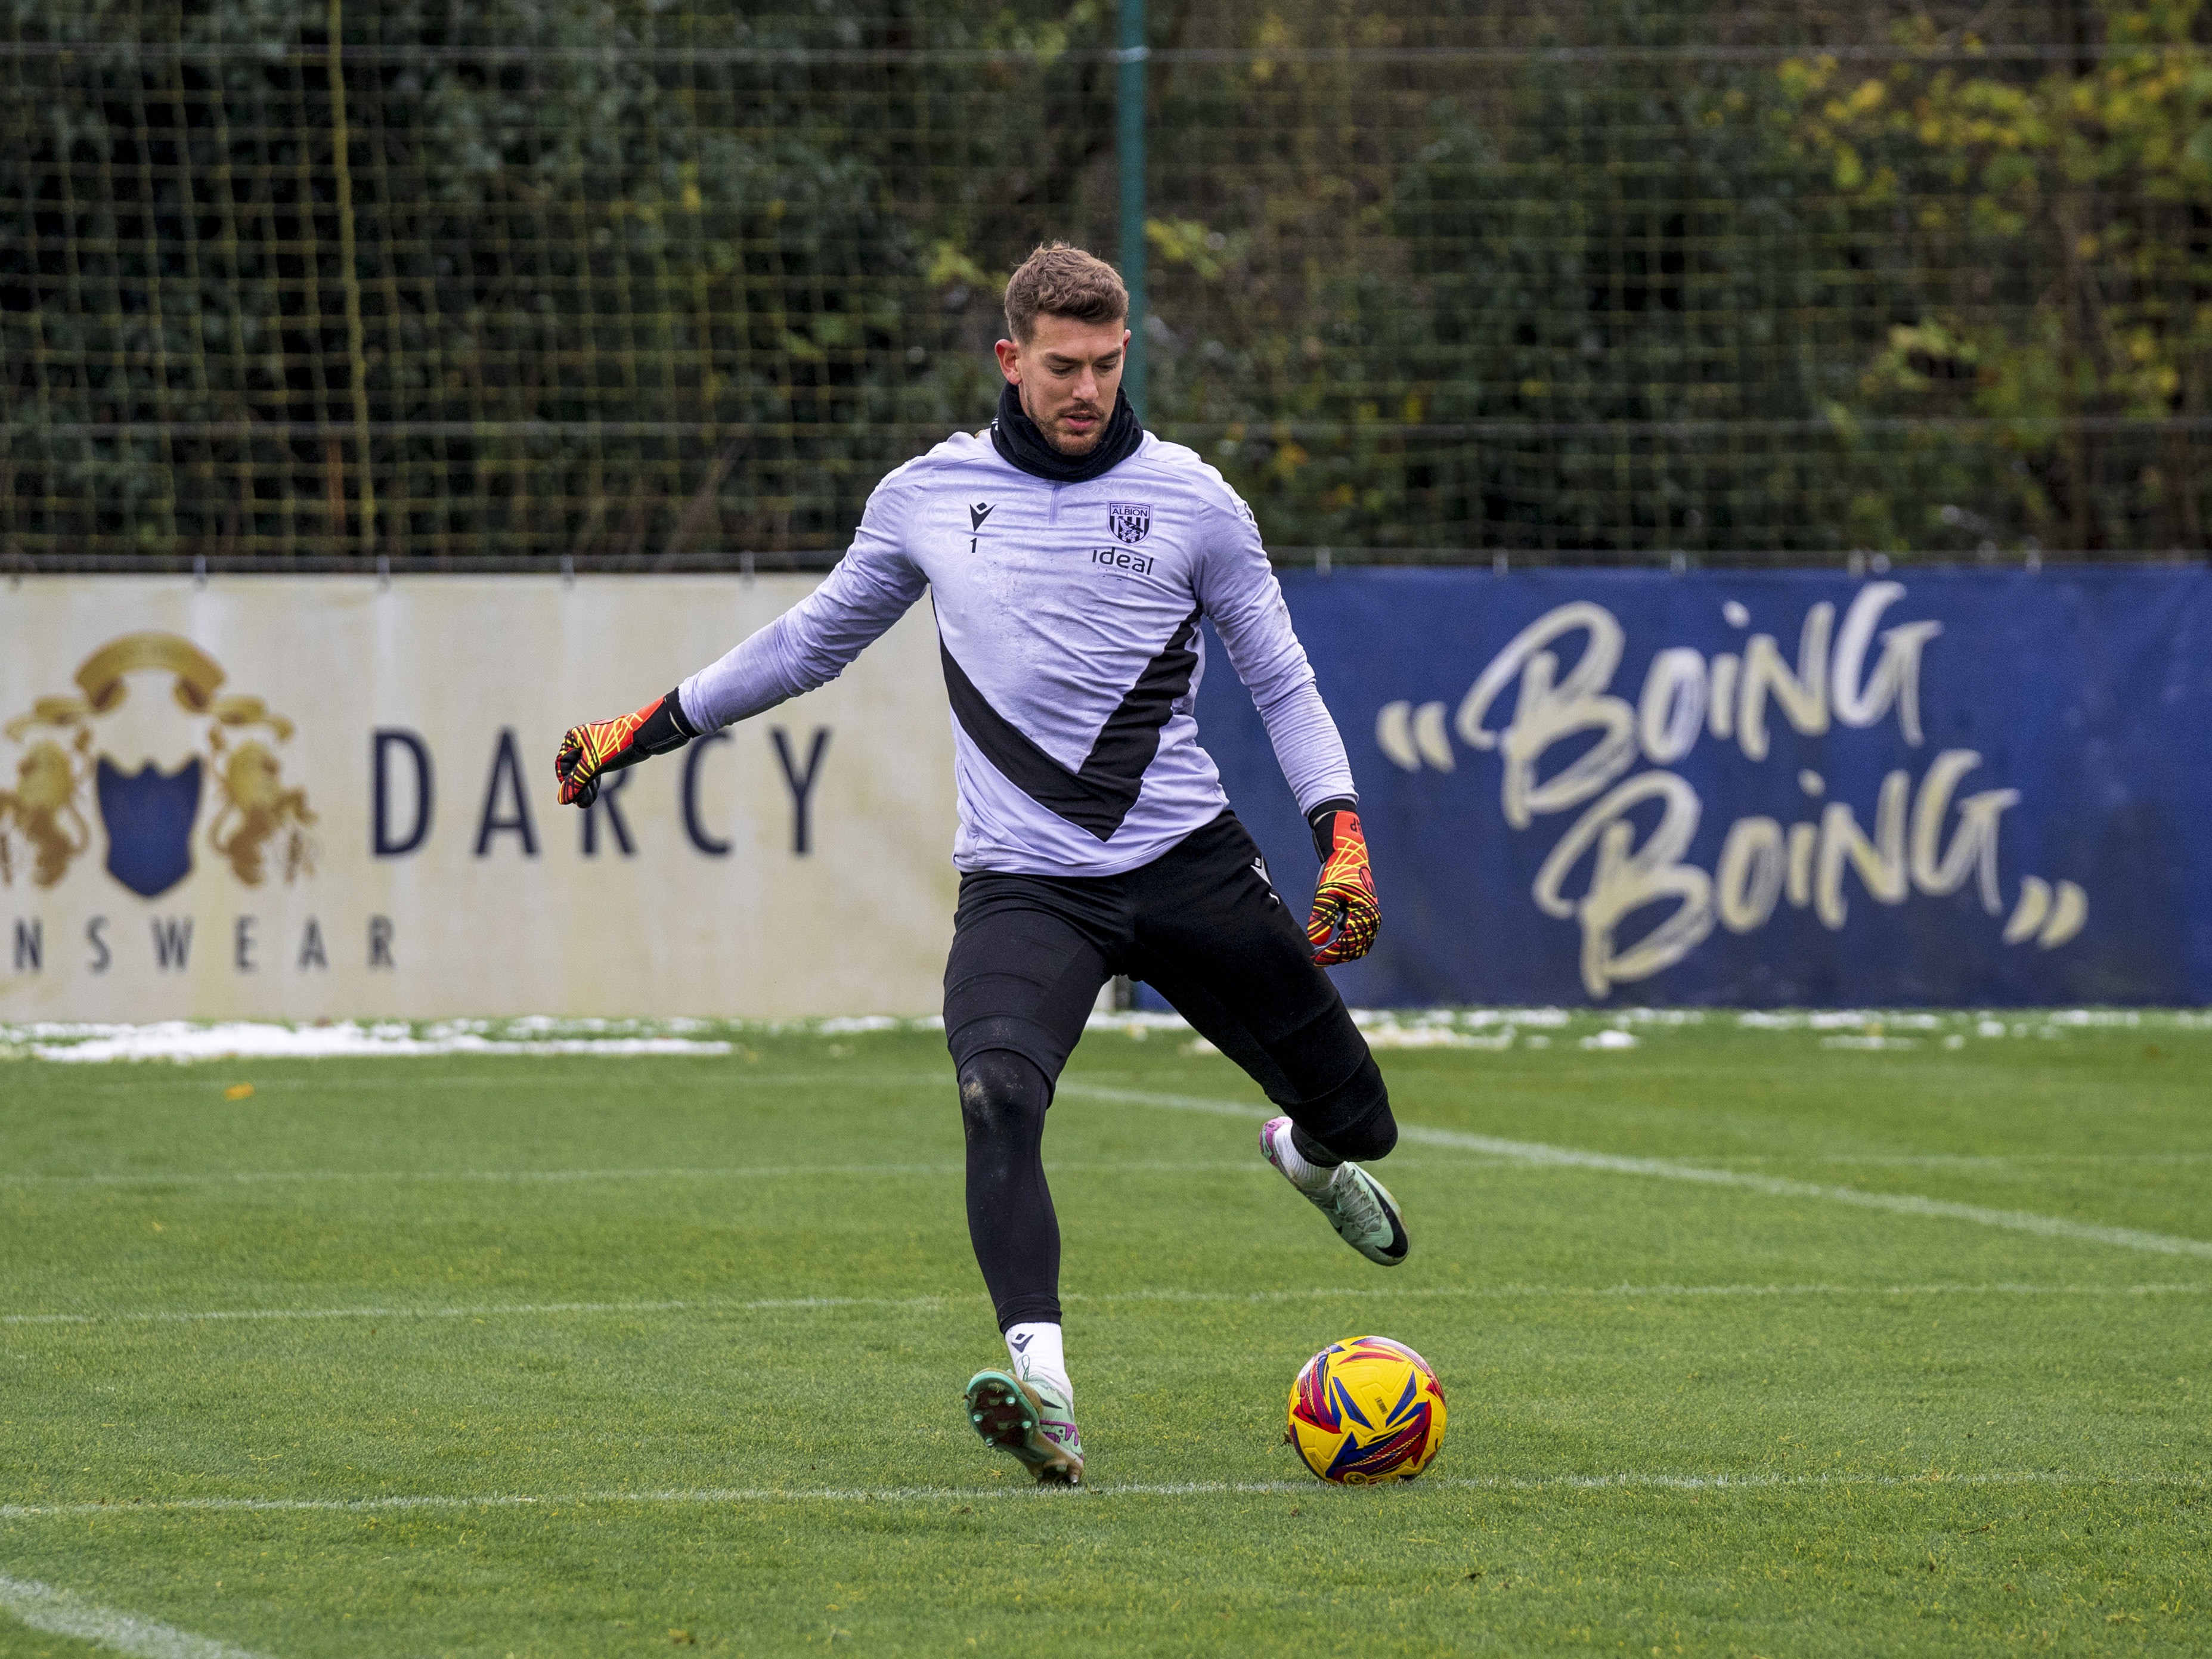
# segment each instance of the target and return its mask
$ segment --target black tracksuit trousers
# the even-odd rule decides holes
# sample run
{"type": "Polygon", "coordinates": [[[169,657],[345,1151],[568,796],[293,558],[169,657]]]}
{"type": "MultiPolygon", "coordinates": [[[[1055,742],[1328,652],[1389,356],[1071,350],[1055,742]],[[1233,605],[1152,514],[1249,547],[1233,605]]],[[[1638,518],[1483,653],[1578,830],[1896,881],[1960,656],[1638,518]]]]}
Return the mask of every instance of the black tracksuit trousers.
{"type": "Polygon", "coordinates": [[[958,1073],[967,1151],[967,1204],[972,1241],[1002,1329],[1016,1322],[1058,1322],[1059,1231],[1040,1158],[1043,1121],[1057,1081],[1107,979],[1120,973],[1148,983],[1250,1076],[1311,1141],[1340,1159],[1379,1158],[1397,1138],[1382,1076],[1326,972],[1313,965],[1304,929],[1275,895],[1255,843],[1228,811],[1152,863],[1114,877],[1055,878],[985,872],[963,875],[945,981],[946,1039],[958,1073]]]}

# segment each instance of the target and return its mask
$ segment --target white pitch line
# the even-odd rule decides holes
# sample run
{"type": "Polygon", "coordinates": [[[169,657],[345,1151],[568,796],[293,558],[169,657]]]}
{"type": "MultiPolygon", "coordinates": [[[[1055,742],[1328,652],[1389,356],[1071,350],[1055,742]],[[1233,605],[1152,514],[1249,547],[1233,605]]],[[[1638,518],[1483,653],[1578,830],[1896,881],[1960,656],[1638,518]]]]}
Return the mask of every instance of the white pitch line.
{"type": "MultiPolygon", "coordinates": [[[[2146,1297],[2212,1293],[2212,1282],[2120,1285],[1939,1283],[1886,1285],[1662,1285],[1310,1287],[1247,1291],[1158,1289],[1103,1293],[1062,1292],[1061,1301],[1089,1306],[1133,1304],[1265,1305],[1329,1300],[1475,1300],[1910,1297],[1932,1296],[2146,1297]]],[[[838,1297],[556,1303],[434,1307],[376,1306],[348,1308],[22,1313],[0,1316],[0,1326],[461,1318],[764,1311],[806,1311],[847,1309],[934,1311],[951,1304],[980,1302],[980,1293],[950,1291],[894,1297],[838,1297]]]]}
{"type": "MultiPolygon", "coordinates": [[[[1247,1482],[1108,1483],[1070,1490],[1030,1486],[862,1487],[750,1487],[586,1492],[565,1494],[404,1495],[347,1498],[203,1498],[0,1505],[0,1521],[165,1513],[349,1513],[419,1510],[459,1510],[626,1504],[698,1506],[794,1503],[929,1503],[987,1498],[1055,1500],[1089,1498],[1301,1494],[1355,1501],[1360,1488],[1340,1488],[1314,1480],[1290,1480],[1247,1482]]],[[[2209,1477],[2191,1473],[2102,1474],[2045,1470],[1955,1474],[1933,1470],[1918,1475],[1633,1473],[1527,1477],[1432,1477],[1395,1488],[1523,1492],[1559,1491],[1755,1492],[1809,1488],[2159,1486],[2204,1490],[2209,1477]]]]}
{"type": "MultiPolygon", "coordinates": [[[[380,1183],[520,1185],[648,1180],[699,1181],[841,1177],[951,1176],[964,1174],[964,1164],[944,1163],[555,1170],[116,1171],[68,1173],[0,1173],[0,1188],[28,1188],[265,1185],[291,1182],[368,1185],[380,1183]]],[[[2212,1154],[2024,1154],[2021,1155],[1744,1154],[1711,1159],[1715,1165],[1770,1163],[2003,1170],[2029,1164],[2070,1163],[2088,1165],[2191,1165],[2212,1162],[2212,1154]]],[[[1045,1161],[1047,1174],[1114,1173],[1123,1174],[1261,1173],[1268,1167],[1255,1159],[1136,1162],[1121,1160],[1045,1161]]],[[[1526,1158],[1452,1149],[1462,1153],[1455,1169],[1522,1164],[1526,1158]]],[[[1430,1167],[1402,1158],[1392,1162],[1393,1170],[1430,1167]]]]}
{"type": "Polygon", "coordinates": [[[70,1592],[33,1581],[0,1576],[0,1609],[35,1631],[93,1642],[102,1649],[149,1659],[258,1659],[252,1651],[111,1607],[88,1602],[70,1592]]]}
{"type": "Polygon", "coordinates": [[[1920,1296],[2027,1296],[2142,1297],[2212,1293],[2212,1281],[2200,1284],[2151,1284],[2124,1285],[2038,1285],[2020,1283],[1942,1283],[1887,1285],[1737,1284],[1709,1285],[1622,1284],[1610,1286],[1548,1286],[1545,1285],[1328,1287],[1244,1292],[1217,1292],[1161,1290],[1102,1294],[1062,1293],[1061,1300],[1090,1304],[1134,1302],[1277,1303],[1327,1299],[1693,1299],[1711,1297],[1905,1297],[1920,1296]]]}
{"type": "Polygon", "coordinates": [[[926,1295],[897,1298],[827,1297],[736,1300],[582,1302],[418,1308],[385,1306],[310,1310],[266,1309],[68,1314],[20,1314],[0,1316],[0,1326],[400,1319],[448,1319],[566,1315],[621,1315],[680,1312],[754,1311],[854,1308],[928,1310],[941,1307],[951,1297],[926,1295]]]}
{"type": "MultiPolygon", "coordinates": [[[[521,1184],[659,1180],[742,1180],[840,1176],[869,1177],[954,1176],[965,1173],[962,1163],[934,1164],[823,1164],[698,1168],[526,1170],[278,1170],[0,1175],[0,1187],[212,1186],[283,1183],[445,1183],[521,1184]]],[[[1273,1173],[1257,1158],[1240,1160],[1046,1162],[1047,1173],[1181,1174],[1185,1173],[1273,1173]]]]}
{"type": "Polygon", "coordinates": [[[0,1187],[209,1186],[284,1183],[433,1183],[531,1184],[638,1180],[766,1179],[835,1176],[944,1176],[962,1174],[960,1164],[931,1164],[807,1165],[603,1170],[277,1170],[0,1175],[0,1187]]]}
{"type": "MultiPolygon", "coordinates": [[[[2000,1209],[1912,1194],[1881,1193],[1656,1158],[1627,1157],[1401,1123],[1398,1127],[1401,1142],[1481,1153],[1532,1166],[1569,1168],[1739,1188],[1776,1197],[1818,1200],[1931,1218],[1952,1219],[2051,1237],[2112,1245],[2145,1252],[2212,1259],[2212,1242],[2140,1230],[2084,1223],[2027,1212],[2000,1209]]],[[[1172,1094],[1063,1085],[1060,1093],[1087,1098],[1256,1120],[1267,1114],[1236,1103],[1172,1094]]]]}
{"type": "Polygon", "coordinates": [[[2028,1165],[2137,1166],[2192,1166],[2212,1164],[2212,1153],[2059,1153],[1977,1154],[1808,1153],[1737,1154],[1711,1158],[1707,1162],[1723,1165],[1743,1164],[1783,1164],[1838,1165],[1887,1165],[1969,1170],[1983,1169],[2001,1170],[2028,1165]]]}

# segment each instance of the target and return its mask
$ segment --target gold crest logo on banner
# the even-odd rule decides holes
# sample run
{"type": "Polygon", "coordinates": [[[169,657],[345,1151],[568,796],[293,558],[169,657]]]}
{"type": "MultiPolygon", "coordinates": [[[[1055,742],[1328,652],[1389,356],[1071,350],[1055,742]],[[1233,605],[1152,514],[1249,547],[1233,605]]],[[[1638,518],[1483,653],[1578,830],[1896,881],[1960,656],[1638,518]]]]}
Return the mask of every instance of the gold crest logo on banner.
{"type": "Polygon", "coordinates": [[[88,656],[73,677],[80,695],[40,696],[28,712],[6,723],[4,736],[19,749],[14,789],[0,789],[0,884],[13,885],[20,872],[39,887],[54,887],[93,844],[90,804],[107,836],[106,869],[122,885],[148,899],[169,890],[191,872],[193,837],[210,787],[216,804],[204,840],[244,885],[258,886],[275,868],[288,884],[313,872],[315,817],[303,789],[285,787],[277,749],[294,736],[294,724],[257,696],[218,694],[228,677],[219,663],[188,640],[173,634],[143,631],[113,639],[88,656]],[[125,705],[128,675],[149,669],[169,674],[173,702],[200,727],[197,742],[170,771],[149,761],[133,774],[98,747],[98,723],[125,705]]]}

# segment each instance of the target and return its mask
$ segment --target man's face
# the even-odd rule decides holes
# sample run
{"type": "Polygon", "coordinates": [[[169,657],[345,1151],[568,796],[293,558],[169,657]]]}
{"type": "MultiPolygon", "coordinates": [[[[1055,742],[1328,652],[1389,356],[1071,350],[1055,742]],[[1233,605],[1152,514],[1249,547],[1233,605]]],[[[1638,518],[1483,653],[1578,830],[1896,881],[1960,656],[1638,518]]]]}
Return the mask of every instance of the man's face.
{"type": "Polygon", "coordinates": [[[1043,313],[1036,319],[1030,339],[1023,343],[1000,339],[995,348],[1005,378],[1016,387],[1024,410],[1057,452],[1073,457],[1085,455],[1097,447],[1114,408],[1123,368],[1128,332],[1121,322],[1090,323],[1043,313]]]}

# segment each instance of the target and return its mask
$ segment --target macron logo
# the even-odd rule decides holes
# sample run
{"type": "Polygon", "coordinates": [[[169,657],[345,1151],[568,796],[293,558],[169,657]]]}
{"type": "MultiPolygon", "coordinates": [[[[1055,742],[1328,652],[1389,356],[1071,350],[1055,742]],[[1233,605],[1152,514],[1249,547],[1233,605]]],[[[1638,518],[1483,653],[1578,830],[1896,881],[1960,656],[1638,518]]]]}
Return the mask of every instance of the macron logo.
{"type": "Polygon", "coordinates": [[[1017,1353],[1024,1353],[1033,1339],[1033,1334],[1024,1334],[1016,1337],[1010,1338],[1010,1345],[1017,1353]]]}
{"type": "Polygon", "coordinates": [[[994,509],[994,504],[975,504],[969,507],[971,521],[971,532],[979,532],[984,522],[994,509]]]}

